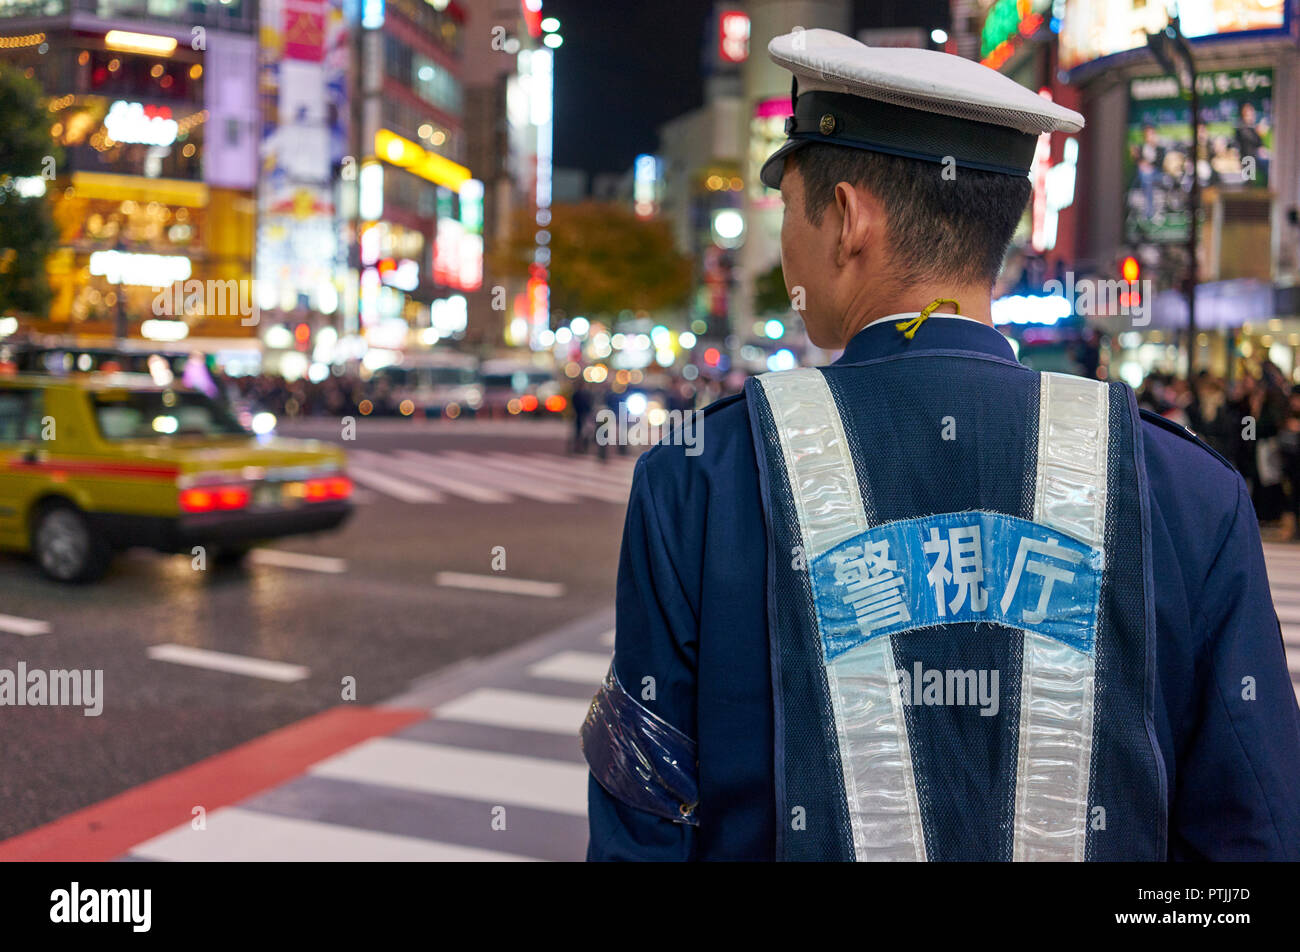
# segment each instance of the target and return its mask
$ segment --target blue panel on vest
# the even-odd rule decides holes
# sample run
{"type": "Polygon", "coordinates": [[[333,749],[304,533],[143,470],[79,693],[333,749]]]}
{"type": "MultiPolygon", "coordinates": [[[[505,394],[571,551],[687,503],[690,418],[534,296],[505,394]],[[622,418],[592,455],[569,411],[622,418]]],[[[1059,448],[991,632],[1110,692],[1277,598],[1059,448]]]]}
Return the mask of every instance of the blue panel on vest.
{"type": "Polygon", "coordinates": [[[842,543],[811,561],[811,577],[826,662],[876,637],[960,622],[987,622],[1034,632],[1089,654],[1093,651],[1103,567],[1103,551],[1038,523],[998,513],[969,511],[895,521],[878,526],[842,543]]]}

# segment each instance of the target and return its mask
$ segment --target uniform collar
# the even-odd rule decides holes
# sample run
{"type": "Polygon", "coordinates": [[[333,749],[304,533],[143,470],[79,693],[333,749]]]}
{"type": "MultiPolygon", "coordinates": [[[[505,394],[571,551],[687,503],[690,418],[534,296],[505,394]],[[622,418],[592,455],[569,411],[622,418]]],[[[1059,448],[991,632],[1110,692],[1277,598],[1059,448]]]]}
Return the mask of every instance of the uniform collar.
{"type": "Polygon", "coordinates": [[[919,311],[886,316],[871,322],[853,337],[835,364],[849,364],[916,351],[941,350],[969,351],[1015,361],[1015,354],[1004,335],[989,325],[962,316],[935,314],[923,322],[912,339],[908,341],[894,324],[918,316],[919,311]]]}

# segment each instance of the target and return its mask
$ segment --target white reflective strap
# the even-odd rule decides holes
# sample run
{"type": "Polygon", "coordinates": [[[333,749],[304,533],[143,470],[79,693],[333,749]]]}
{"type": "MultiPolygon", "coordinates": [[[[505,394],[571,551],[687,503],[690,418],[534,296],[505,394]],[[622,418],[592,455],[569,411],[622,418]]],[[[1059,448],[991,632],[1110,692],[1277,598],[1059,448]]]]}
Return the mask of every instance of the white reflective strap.
{"type": "MultiPolygon", "coordinates": [[[[891,641],[883,636],[843,655],[826,668],[856,860],[925,860],[926,854],[905,718],[895,679],[896,666],[891,641]]],[[[870,527],[860,491],[857,474],[837,406],[823,375],[815,368],[761,375],[759,379],[771,408],[808,562],[870,527]]]]}
{"type": "Polygon", "coordinates": [[[798,516],[807,561],[811,561],[836,545],[867,530],[869,525],[860,493],[857,476],[838,410],[823,376],[817,369],[803,369],[759,376],[773,415],[798,516]]]}
{"type": "MultiPolygon", "coordinates": [[[[1014,861],[1082,861],[1085,857],[1086,832],[1094,711],[1095,657],[1037,634],[1024,632],[1013,848],[1014,861]]],[[[1040,374],[1039,442],[1033,520],[1103,550],[1106,509],[1109,428],[1108,387],[1103,383],[1061,374],[1040,374]]]]}

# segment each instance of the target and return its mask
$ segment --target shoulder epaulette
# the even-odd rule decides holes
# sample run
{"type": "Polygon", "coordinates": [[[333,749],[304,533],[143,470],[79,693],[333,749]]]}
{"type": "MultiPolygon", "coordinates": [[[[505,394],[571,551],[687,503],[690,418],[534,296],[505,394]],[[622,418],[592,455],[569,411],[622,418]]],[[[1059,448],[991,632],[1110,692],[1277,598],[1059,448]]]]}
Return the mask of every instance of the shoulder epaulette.
{"type": "Polygon", "coordinates": [[[1236,467],[1221,454],[1203,441],[1191,430],[1148,409],[1140,409],[1139,413],[1142,419],[1174,434],[1196,445],[1210,454],[1230,469],[1236,472],[1236,467]]]}

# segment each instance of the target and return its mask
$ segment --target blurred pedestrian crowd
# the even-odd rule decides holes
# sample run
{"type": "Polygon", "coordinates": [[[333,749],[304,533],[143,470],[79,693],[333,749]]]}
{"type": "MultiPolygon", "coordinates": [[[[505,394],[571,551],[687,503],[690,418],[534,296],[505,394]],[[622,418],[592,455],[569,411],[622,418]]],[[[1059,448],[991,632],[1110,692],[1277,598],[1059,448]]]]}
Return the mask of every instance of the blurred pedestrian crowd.
{"type": "Polygon", "coordinates": [[[1292,385],[1277,365],[1266,361],[1254,371],[1241,374],[1229,382],[1202,370],[1191,381],[1168,374],[1150,374],[1138,391],[1138,404],[1187,427],[1234,465],[1248,483],[1259,523],[1300,540],[1300,386],[1292,385]]]}
{"type": "MultiPolygon", "coordinates": [[[[1278,366],[1266,361],[1251,373],[1243,373],[1229,382],[1202,370],[1191,382],[1173,374],[1151,373],[1136,394],[1140,405],[1192,430],[1240,471],[1250,489],[1257,518],[1263,526],[1300,541],[1300,385],[1292,385],[1278,366]]],[[[558,381],[566,399],[564,415],[570,422],[570,451],[605,456],[612,444],[615,452],[628,453],[628,445],[603,443],[598,437],[602,409],[634,419],[647,414],[652,422],[673,421],[669,414],[699,410],[743,385],[743,379],[718,381],[701,377],[691,381],[666,373],[637,387],[626,387],[610,382],[558,381]]],[[[400,394],[396,394],[391,380],[380,373],[365,379],[356,373],[332,374],[317,382],[302,378],[291,381],[272,373],[230,377],[217,373],[213,380],[231,401],[257,411],[269,411],[282,420],[305,416],[398,415],[400,394]]]]}

